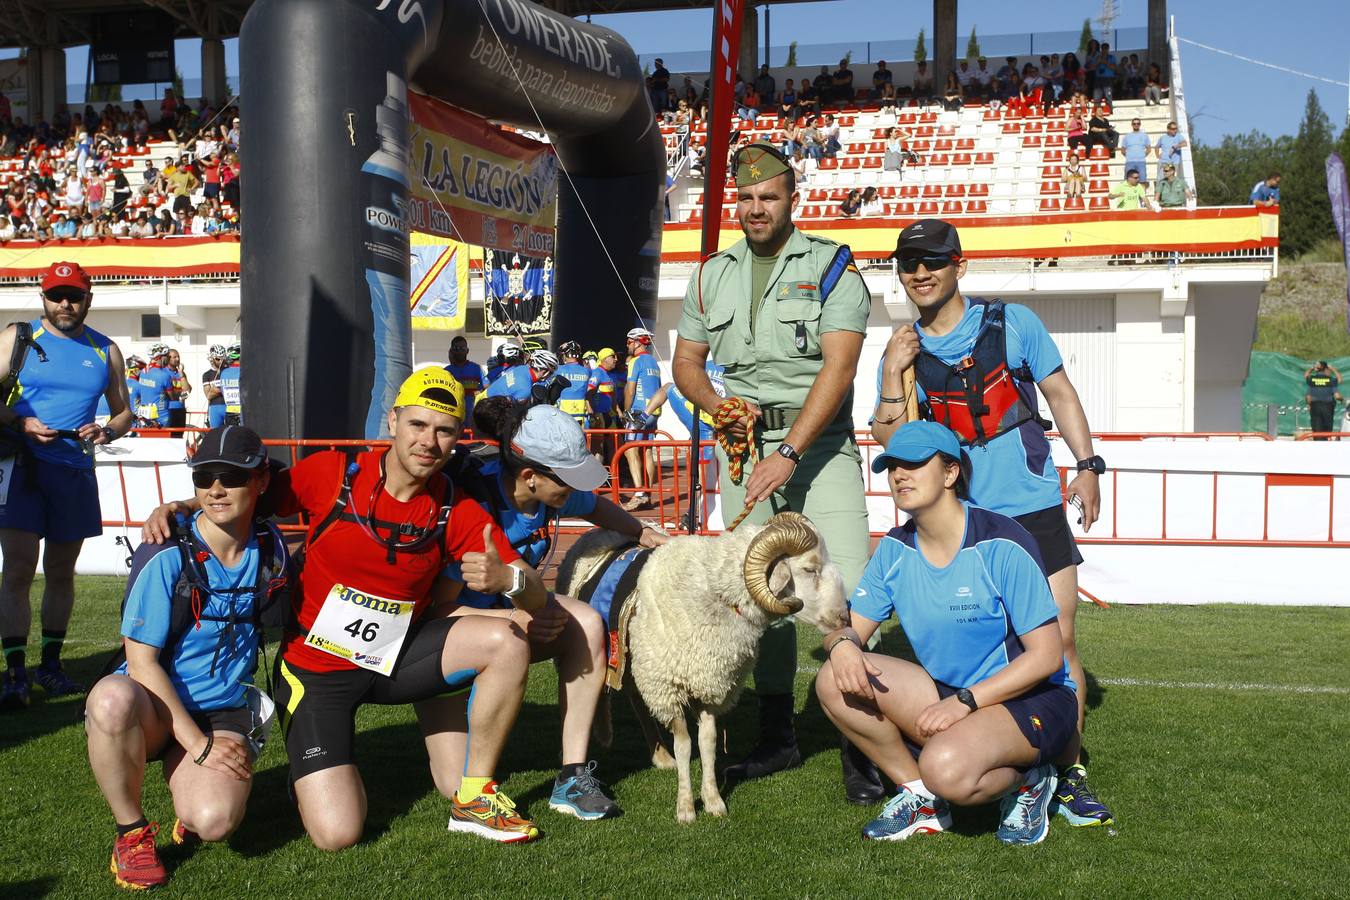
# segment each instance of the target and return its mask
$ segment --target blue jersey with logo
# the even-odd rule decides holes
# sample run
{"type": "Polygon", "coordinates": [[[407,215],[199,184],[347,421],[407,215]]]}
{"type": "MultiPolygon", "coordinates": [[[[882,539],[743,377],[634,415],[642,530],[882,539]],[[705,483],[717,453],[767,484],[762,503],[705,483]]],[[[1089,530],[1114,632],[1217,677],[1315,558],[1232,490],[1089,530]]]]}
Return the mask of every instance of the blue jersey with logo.
{"type": "Polygon", "coordinates": [[[474,362],[467,360],[462,364],[450,363],[445,366],[446,371],[460,383],[464,391],[466,409],[464,419],[465,423],[471,426],[472,422],[471,418],[473,406],[477,395],[484,389],[487,383],[487,379],[481,366],[474,362]]]}
{"type": "MultiPolygon", "coordinates": [[[[1020,637],[1044,625],[1057,623],[1058,611],[1043,569],[1035,539],[1013,519],[964,502],[966,531],[960,549],[947,567],[935,567],[921,554],[913,520],[890,531],[878,544],[850,601],[850,610],[879,624],[895,613],[920,663],[933,679],[957,688],[968,687],[996,674],[1024,651],[1020,637]]],[[[1073,689],[1066,662],[1047,681],[1073,689]]]]}
{"type": "Polygon", "coordinates": [[[138,385],[137,413],[143,418],[163,424],[167,424],[168,397],[167,392],[173,381],[173,372],[166,368],[155,366],[147,366],[142,370],[138,385]]]}
{"type": "Polygon", "coordinates": [[[661,386],[661,375],[658,363],[650,353],[642,352],[628,359],[627,380],[634,383],[634,391],[631,409],[635,411],[646,411],[651,398],[661,386]]]}
{"type": "MultiPolygon", "coordinates": [[[[252,622],[254,599],[251,590],[235,595],[213,592],[202,598],[202,618],[199,627],[190,627],[174,651],[169,676],[187,710],[200,711],[234,708],[244,703],[245,683],[251,681],[259,638],[252,622]],[[228,617],[232,611],[237,620],[232,624],[214,619],[228,617]],[[221,637],[227,627],[230,631],[222,644],[221,637]],[[215,673],[210,673],[214,657],[215,673]]],[[[171,601],[182,566],[182,555],[175,540],[157,546],[143,544],[136,553],[128,580],[121,630],[123,636],[144,644],[163,649],[171,625],[171,601]]],[[[211,588],[252,588],[257,584],[259,557],[256,538],[251,538],[239,565],[227,569],[212,555],[203,564],[211,588]]],[[[198,512],[191,527],[200,539],[197,522],[198,512]]],[[[117,670],[124,675],[128,671],[126,662],[117,670]]]]}
{"type": "Polygon", "coordinates": [[[597,387],[598,382],[587,367],[579,363],[568,363],[560,366],[555,374],[567,380],[567,385],[561,393],[558,404],[561,409],[571,415],[584,425],[587,412],[586,396],[597,387]]]}
{"type": "MultiPolygon", "coordinates": [[[[589,492],[573,491],[562,507],[556,511],[540,502],[533,513],[526,513],[516,509],[506,498],[511,487],[501,469],[499,460],[494,459],[483,463],[481,474],[488,481],[493,503],[479,503],[499,526],[525,562],[536,568],[543,562],[548,549],[547,530],[557,518],[585,518],[593,514],[597,504],[597,495],[589,492]]],[[[479,593],[465,586],[459,594],[458,603],[478,608],[508,607],[510,602],[500,595],[479,593]]],[[[443,571],[444,576],[457,581],[462,580],[460,564],[452,561],[443,571]]]]}
{"type": "Polygon", "coordinates": [[[238,415],[242,413],[241,370],[239,364],[233,364],[220,371],[220,387],[225,406],[225,413],[238,415]]]}
{"type": "Polygon", "coordinates": [[[532,373],[528,365],[518,365],[506,368],[501,373],[489,386],[486,392],[487,397],[507,396],[517,400],[529,400],[533,382],[532,373]]]}
{"type": "MultiPolygon", "coordinates": [[[[113,341],[86,325],[79,337],[65,337],[47,331],[39,318],[31,322],[32,336],[42,348],[47,358],[45,362],[31,349],[17,381],[18,398],[12,407],[18,415],[35,417],[52,429],[72,431],[95,421],[100,396],[106,393],[109,383],[109,351],[113,341]]],[[[42,460],[78,468],[93,468],[93,459],[85,454],[78,441],[62,438],[47,444],[39,444],[30,440],[27,445],[35,457],[42,460]]]]}
{"type": "MultiPolygon", "coordinates": [[[[1043,429],[1036,421],[1028,421],[980,446],[966,447],[972,466],[970,500],[977,505],[1008,516],[1018,516],[1060,505],[1062,501],[1059,476],[1052,462],[1049,442],[1043,429]]],[[[1007,360],[1010,369],[1027,365],[1037,383],[1064,367],[1056,346],[1038,317],[1027,307],[1016,304],[1005,304],[1005,329],[1007,360]]],[[[966,309],[961,321],[953,331],[940,337],[926,335],[916,322],[922,348],[952,366],[969,355],[973,349],[987,306],[966,301],[966,309]]],[[[878,366],[876,383],[879,397],[884,356],[878,366]]],[[[920,402],[926,402],[927,396],[921,385],[916,385],[920,402]]]]}
{"type": "Polygon", "coordinates": [[[610,413],[615,405],[615,383],[611,373],[598,366],[591,370],[591,377],[596,385],[594,394],[591,399],[591,405],[596,414],[603,415],[610,413]]]}
{"type": "Polygon", "coordinates": [[[172,410],[185,408],[185,404],[181,394],[179,393],[184,383],[184,377],[182,372],[169,368],[165,370],[171,373],[172,379],[170,387],[174,389],[172,394],[167,400],[167,408],[172,410]]]}

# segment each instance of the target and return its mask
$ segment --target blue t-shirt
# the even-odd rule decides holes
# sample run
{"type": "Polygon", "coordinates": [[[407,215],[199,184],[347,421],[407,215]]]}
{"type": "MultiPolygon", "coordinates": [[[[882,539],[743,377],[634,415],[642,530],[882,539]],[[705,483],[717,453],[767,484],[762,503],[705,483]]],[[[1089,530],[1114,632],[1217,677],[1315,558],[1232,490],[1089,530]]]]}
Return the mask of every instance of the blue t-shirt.
{"type": "Polygon", "coordinates": [[[579,363],[562,364],[555,373],[567,381],[567,385],[561,393],[558,405],[564,411],[583,421],[587,413],[586,399],[588,394],[596,388],[598,382],[587,367],[579,363]]]}
{"type": "MultiPolygon", "coordinates": [[[[982,445],[966,447],[972,463],[971,500],[977,505],[1008,516],[1019,516],[1062,504],[1060,480],[1052,461],[1049,443],[1044,430],[1033,420],[982,445]]],[[[1007,359],[1010,368],[1028,367],[1037,383],[1064,367],[1059,352],[1042,323],[1029,308],[1017,304],[1005,304],[1005,319],[1007,359]]],[[[954,331],[940,337],[927,336],[916,322],[922,348],[951,366],[970,355],[983,320],[985,305],[971,303],[966,298],[966,312],[954,331]]],[[[876,370],[879,397],[884,356],[876,370]]],[[[926,394],[921,385],[917,388],[920,402],[926,402],[926,394]]]]}
{"type": "MultiPolygon", "coordinates": [[[[487,479],[493,494],[494,504],[479,503],[498,525],[526,563],[537,568],[543,561],[548,548],[547,531],[553,521],[562,518],[586,518],[594,513],[597,503],[597,495],[589,492],[573,491],[561,508],[556,511],[540,502],[532,514],[518,510],[506,500],[509,489],[497,458],[484,463],[481,470],[483,477],[487,479]]],[[[456,602],[477,608],[510,607],[510,602],[500,595],[491,595],[471,590],[465,585],[456,602]]],[[[455,581],[462,581],[460,564],[456,561],[447,565],[442,574],[455,581]]]]}
{"type": "MultiPolygon", "coordinates": [[[[51,334],[44,328],[41,319],[31,321],[32,336],[42,348],[47,357],[45,362],[31,349],[17,381],[18,398],[12,406],[17,415],[35,417],[53,430],[75,430],[96,420],[99,398],[107,392],[110,376],[108,358],[112,340],[85,325],[80,337],[69,338],[51,334]]],[[[93,459],[84,453],[78,441],[61,438],[46,445],[29,440],[26,445],[37,459],[83,469],[93,468],[93,459]]]]}
{"type": "MultiPolygon", "coordinates": [[[[693,405],[673,382],[668,389],[669,406],[686,429],[692,430],[693,414],[693,405]]],[[[705,363],[705,369],[714,390],[718,397],[725,398],[727,394],[724,379],[724,368],[709,359],[705,363]]],[[[698,435],[701,442],[714,440],[711,415],[709,410],[700,410],[698,435]]],[[[712,458],[713,452],[710,446],[702,450],[700,455],[704,462],[712,458]]]]}
{"type": "Polygon", "coordinates": [[[1265,202],[1272,199],[1277,205],[1280,201],[1280,190],[1278,186],[1271,187],[1264,181],[1255,184],[1250,196],[1250,202],[1265,202]]]}
{"type": "Polygon", "coordinates": [[[1142,162],[1146,159],[1147,153],[1152,144],[1148,136],[1144,131],[1131,131],[1123,134],[1120,140],[1120,147],[1124,150],[1126,162],[1142,162]]]}
{"type": "Polygon", "coordinates": [[[1181,153],[1178,146],[1184,141],[1180,134],[1172,135],[1164,133],[1158,140],[1156,146],[1160,163],[1170,162],[1179,166],[1181,161],[1181,153]]]}
{"type": "Polygon", "coordinates": [[[173,372],[166,368],[155,366],[147,366],[142,370],[138,385],[138,415],[154,422],[167,423],[168,398],[167,391],[172,384],[173,372]]]}
{"type": "MultiPolygon", "coordinates": [[[[947,566],[938,569],[921,554],[913,520],[890,531],[878,544],[850,601],[850,610],[880,624],[895,612],[920,664],[935,680],[956,688],[969,687],[999,672],[1024,651],[1020,637],[1044,625],[1057,623],[1058,611],[1043,569],[1035,541],[1015,520],[963,502],[967,522],[961,548],[947,566]]],[[[1074,689],[1065,663],[1047,681],[1074,689]]]]}
{"type": "Polygon", "coordinates": [[[631,409],[635,411],[647,411],[647,406],[651,398],[661,386],[661,375],[658,363],[650,353],[642,352],[628,359],[627,381],[633,381],[635,388],[631,409]]]}
{"type": "Polygon", "coordinates": [[[474,362],[467,360],[463,364],[450,363],[445,366],[446,371],[460,383],[464,391],[465,403],[465,411],[464,422],[471,424],[472,411],[477,394],[483,390],[488,382],[481,366],[474,362]]]}
{"type": "Polygon", "coordinates": [[[1112,54],[1107,54],[1099,57],[1098,61],[1097,74],[1098,78],[1114,78],[1117,67],[1117,58],[1112,54]]]}
{"type": "Polygon", "coordinates": [[[225,402],[225,412],[232,414],[242,414],[241,366],[237,363],[226,367],[220,374],[220,387],[222,396],[225,402]]]}
{"type": "Polygon", "coordinates": [[[492,381],[486,392],[487,397],[507,396],[517,400],[529,400],[533,382],[531,370],[528,365],[518,365],[504,369],[498,377],[492,381]]]}
{"type": "Polygon", "coordinates": [[[485,385],[489,385],[499,378],[501,374],[505,371],[507,367],[500,364],[494,364],[486,368],[486,380],[485,385]]]}
{"type": "MultiPolygon", "coordinates": [[[[174,650],[168,676],[188,710],[201,711],[235,708],[243,704],[246,687],[253,675],[259,638],[252,621],[255,598],[251,590],[235,595],[215,592],[215,588],[252,588],[257,585],[259,558],[256,538],[250,540],[239,566],[226,568],[212,555],[203,564],[212,592],[203,599],[201,627],[191,626],[174,650]],[[230,623],[213,620],[228,616],[232,611],[237,620],[223,644],[220,637],[230,623]],[[210,673],[215,658],[215,673],[210,673]]],[[[182,557],[175,540],[159,545],[143,544],[136,550],[128,580],[121,625],[123,637],[162,649],[167,641],[171,622],[171,599],[182,568],[182,557]]],[[[196,514],[191,527],[200,539],[197,521],[201,513],[196,514]]],[[[124,662],[117,672],[126,674],[128,665],[124,662]]]]}

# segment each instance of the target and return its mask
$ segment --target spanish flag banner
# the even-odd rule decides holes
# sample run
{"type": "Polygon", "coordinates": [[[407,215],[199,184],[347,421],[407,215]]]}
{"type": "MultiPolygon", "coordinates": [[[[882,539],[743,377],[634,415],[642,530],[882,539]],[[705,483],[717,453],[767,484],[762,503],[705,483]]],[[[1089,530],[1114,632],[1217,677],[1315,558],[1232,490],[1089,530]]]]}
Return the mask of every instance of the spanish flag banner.
{"type": "Polygon", "coordinates": [[[52,240],[43,242],[16,240],[0,244],[0,279],[29,279],[40,277],[52,263],[59,261],[76,261],[93,277],[149,277],[238,276],[240,269],[238,236],[177,237],[150,239],[113,238],[82,240],[52,240]]]}
{"type": "Polygon", "coordinates": [[[413,329],[418,330],[463,330],[469,297],[469,265],[470,247],[448,238],[413,232],[410,239],[411,267],[409,300],[413,329]]]}

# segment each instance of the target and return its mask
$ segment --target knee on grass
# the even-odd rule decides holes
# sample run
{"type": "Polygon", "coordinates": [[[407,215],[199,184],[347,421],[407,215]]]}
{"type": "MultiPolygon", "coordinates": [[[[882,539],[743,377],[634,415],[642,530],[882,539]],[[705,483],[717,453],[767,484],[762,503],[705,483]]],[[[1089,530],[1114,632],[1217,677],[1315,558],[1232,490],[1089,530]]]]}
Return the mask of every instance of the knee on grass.
{"type": "Polygon", "coordinates": [[[363,832],[363,824],[359,822],[345,822],[337,820],[326,820],[313,823],[306,823],[306,830],[312,842],[317,849],[328,851],[339,851],[350,847],[360,842],[363,832]]]}
{"type": "Polygon", "coordinates": [[[177,811],[177,815],[186,828],[198,835],[201,840],[208,842],[216,842],[225,840],[237,829],[242,819],[244,810],[242,805],[236,810],[229,803],[205,800],[190,808],[177,811]]]}

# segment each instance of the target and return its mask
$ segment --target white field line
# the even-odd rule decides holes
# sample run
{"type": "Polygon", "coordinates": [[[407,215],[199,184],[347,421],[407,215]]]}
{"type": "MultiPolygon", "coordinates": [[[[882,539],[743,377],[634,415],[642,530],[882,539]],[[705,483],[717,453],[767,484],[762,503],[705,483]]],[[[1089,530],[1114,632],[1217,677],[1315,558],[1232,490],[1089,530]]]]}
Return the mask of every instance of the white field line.
{"type": "MultiPolygon", "coordinates": [[[[1233,691],[1238,692],[1261,692],[1305,694],[1350,695],[1350,687],[1313,685],[1290,685],[1259,683],[1213,682],[1188,682],[1131,678],[1097,678],[1097,683],[1107,686],[1164,688],[1168,689],[1233,691]]],[[[797,671],[801,674],[815,674],[819,671],[817,667],[799,666],[797,671]]]]}

